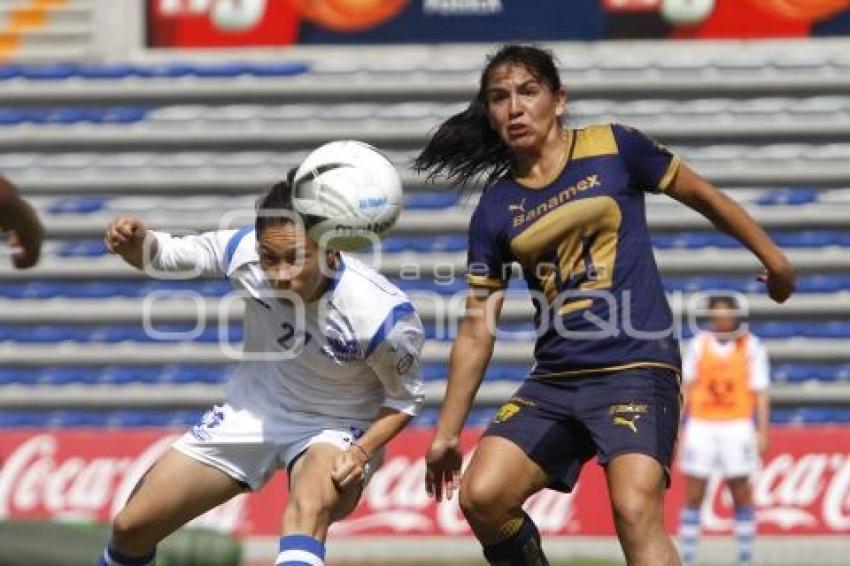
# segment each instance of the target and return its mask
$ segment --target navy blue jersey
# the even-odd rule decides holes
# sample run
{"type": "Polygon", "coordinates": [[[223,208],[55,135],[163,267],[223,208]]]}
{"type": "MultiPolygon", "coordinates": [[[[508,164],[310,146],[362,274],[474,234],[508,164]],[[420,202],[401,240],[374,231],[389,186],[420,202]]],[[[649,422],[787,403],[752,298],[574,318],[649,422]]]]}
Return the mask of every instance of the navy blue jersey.
{"type": "Polygon", "coordinates": [[[568,152],[564,169],[555,181],[541,188],[529,188],[506,176],[482,194],[469,228],[468,276],[469,284],[503,289],[509,279],[513,262],[520,263],[535,305],[535,321],[540,331],[535,347],[535,365],[530,377],[559,377],[645,365],[666,366],[678,370],[680,366],[679,346],[674,337],[672,316],[656,266],[645,216],[645,191],[663,191],[672,181],[681,160],[636,130],[616,123],[566,131],[568,152]]]}

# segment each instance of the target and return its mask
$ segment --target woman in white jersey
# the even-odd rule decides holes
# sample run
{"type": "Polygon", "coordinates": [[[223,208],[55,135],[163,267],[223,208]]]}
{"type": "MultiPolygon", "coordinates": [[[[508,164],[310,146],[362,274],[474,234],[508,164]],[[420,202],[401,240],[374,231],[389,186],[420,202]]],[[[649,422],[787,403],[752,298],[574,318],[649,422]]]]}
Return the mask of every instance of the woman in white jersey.
{"type": "Polygon", "coordinates": [[[153,565],[157,543],[189,520],[247,490],[258,490],[280,467],[288,469],[290,493],[276,565],[324,565],[324,544],[329,524],[353,511],[372,468],[379,463],[383,448],[418,411],[422,398],[419,358],[424,336],[420,320],[406,295],[380,275],[353,257],[319,247],[308,235],[291,207],[291,173],[288,180],[275,185],[260,203],[254,228],[224,230],[179,238],[147,230],[138,218],[120,217],[107,229],[106,246],[135,268],[226,276],[245,298],[245,358],[228,384],[225,405],[214,407],[147,472],[113,523],[111,539],[98,564],[110,565],[153,565]]]}

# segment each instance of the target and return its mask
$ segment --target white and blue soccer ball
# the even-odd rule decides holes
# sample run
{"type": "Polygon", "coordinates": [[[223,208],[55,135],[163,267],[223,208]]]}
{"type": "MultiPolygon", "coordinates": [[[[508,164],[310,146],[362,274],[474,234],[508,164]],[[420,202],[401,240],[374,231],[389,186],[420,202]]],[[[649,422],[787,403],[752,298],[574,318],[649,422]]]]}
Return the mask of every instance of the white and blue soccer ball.
{"type": "Polygon", "coordinates": [[[401,178],[390,160],[371,145],[353,140],[329,142],[310,153],[298,168],[293,181],[293,206],[304,220],[311,238],[321,245],[345,251],[361,249],[384,235],[397,221],[401,211],[403,192],[401,178]]]}

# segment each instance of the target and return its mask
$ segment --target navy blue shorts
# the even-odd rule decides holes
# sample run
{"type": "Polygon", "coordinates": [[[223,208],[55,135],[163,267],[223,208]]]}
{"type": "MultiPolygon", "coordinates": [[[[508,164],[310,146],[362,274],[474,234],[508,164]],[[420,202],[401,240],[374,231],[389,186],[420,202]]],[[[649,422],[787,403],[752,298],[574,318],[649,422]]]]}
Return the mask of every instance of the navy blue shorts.
{"type": "Polygon", "coordinates": [[[583,464],[596,454],[603,467],[615,456],[626,453],[639,453],[648,455],[659,461],[667,473],[668,480],[678,432],[680,409],[680,391],[679,374],[671,369],[648,366],[589,376],[555,380],[528,379],[499,410],[483,435],[504,437],[517,445],[550,476],[552,489],[569,492],[575,484],[583,464]]]}

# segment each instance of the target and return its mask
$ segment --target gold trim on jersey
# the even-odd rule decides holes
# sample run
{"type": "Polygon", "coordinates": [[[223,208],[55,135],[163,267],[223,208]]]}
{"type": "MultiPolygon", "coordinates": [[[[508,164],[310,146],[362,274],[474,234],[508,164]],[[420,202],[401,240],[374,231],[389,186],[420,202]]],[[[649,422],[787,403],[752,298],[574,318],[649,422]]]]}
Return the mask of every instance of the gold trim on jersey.
{"type": "Polygon", "coordinates": [[[485,287],[493,289],[502,289],[506,287],[506,282],[500,279],[483,276],[467,275],[466,278],[468,283],[472,286],[485,287]]]}
{"type": "Polygon", "coordinates": [[[569,370],[561,372],[557,372],[540,376],[531,376],[530,379],[546,379],[568,377],[587,374],[603,373],[607,372],[618,371],[640,367],[659,367],[673,370],[676,374],[679,380],[680,369],[673,365],[661,362],[648,362],[639,362],[599,368],[591,368],[575,370],[569,370]]]}
{"type": "Polygon", "coordinates": [[[658,184],[658,189],[663,192],[667,190],[672,182],[682,162],[681,158],[677,155],[673,155],[673,158],[670,163],[667,170],[661,179],[658,184]]]}
{"type": "Polygon", "coordinates": [[[572,158],[577,159],[596,157],[606,155],[618,154],[619,150],[616,141],[613,130],[610,124],[603,125],[591,125],[582,129],[576,130],[576,140],[572,158]]]}

